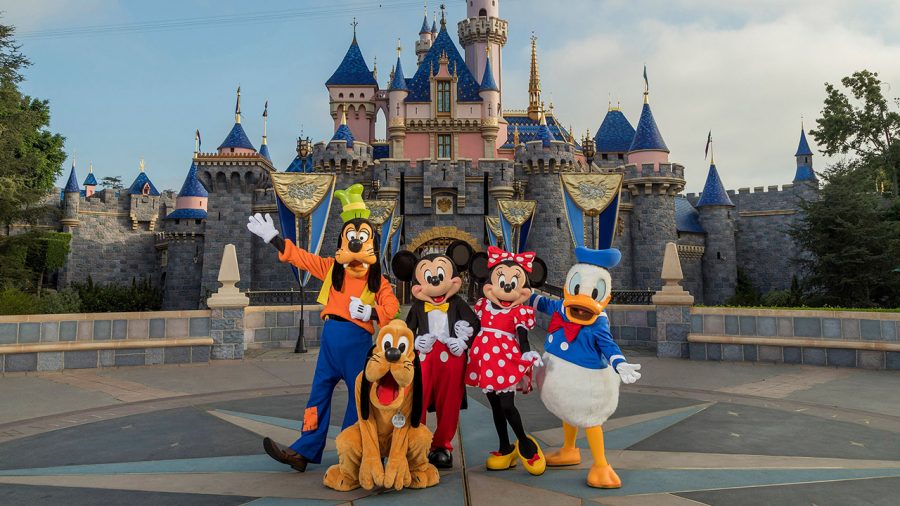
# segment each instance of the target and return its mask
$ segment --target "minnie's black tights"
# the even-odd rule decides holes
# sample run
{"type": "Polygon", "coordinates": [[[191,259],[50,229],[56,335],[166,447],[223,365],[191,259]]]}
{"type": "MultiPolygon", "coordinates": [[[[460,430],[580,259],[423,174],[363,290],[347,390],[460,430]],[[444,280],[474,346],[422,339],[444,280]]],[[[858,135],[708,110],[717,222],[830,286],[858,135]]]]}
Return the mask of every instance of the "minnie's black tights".
{"type": "Polygon", "coordinates": [[[491,392],[486,394],[492,410],[493,419],[499,440],[499,452],[505,455],[511,452],[514,447],[510,443],[507,428],[507,423],[511,426],[518,440],[520,454],[527,459],[531,458],[537,451],[535,444],[528,438],[523,426],[519,412],[515,406],[515,392],[491,392]]]}

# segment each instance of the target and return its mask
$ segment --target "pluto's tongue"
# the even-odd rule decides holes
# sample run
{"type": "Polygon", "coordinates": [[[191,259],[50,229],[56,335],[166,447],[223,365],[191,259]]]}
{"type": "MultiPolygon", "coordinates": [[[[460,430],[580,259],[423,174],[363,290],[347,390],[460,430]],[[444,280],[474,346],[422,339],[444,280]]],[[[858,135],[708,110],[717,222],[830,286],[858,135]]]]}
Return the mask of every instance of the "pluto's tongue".
{"type": "Polygon", "coordinates": [[[398,397],[399,391],[399,386],[389,371],[384,377],[382,377],[376,389],[376,394],[379,400],[382,405],[389,405],[398,397]]]}

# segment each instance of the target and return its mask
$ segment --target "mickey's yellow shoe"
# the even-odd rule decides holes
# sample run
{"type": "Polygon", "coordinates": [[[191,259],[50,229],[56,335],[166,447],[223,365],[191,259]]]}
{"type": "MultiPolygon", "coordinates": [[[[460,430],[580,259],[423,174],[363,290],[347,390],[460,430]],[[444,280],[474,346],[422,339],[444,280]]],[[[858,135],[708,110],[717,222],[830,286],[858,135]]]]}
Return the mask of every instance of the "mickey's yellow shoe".
{"type": "Polygon", "coordinates": [[[496,471],[509,469],[516,466],[516,459],[518,456],[517,447],[507,454],[503,454],[497,451],[491,453],[486,462],[486,468],[489,470],[494,470],[496,471]]]}
{"type": "Polygon", "coordinates": [[[535,454],[529,459],[527,459],[519,453],[519,444],[517,440],[516,444],[516,451],[525,469],[531,474],[537,476],[542,474],[545,472],[547,463],[546,459],[537,441],[531,436],[526,436],[535,446],[537,450],[535,454]]]}

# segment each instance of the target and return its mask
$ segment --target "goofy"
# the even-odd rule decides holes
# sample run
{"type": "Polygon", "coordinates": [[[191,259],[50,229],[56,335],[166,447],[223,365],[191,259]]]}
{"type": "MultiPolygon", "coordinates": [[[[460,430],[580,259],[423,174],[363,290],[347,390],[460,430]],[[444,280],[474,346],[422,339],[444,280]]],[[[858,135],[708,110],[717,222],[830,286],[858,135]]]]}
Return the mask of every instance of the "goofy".
{"type": "MultiPolygon", "coordinates": [[[[357,377],[365,366],[367,355],[371,347],[375,319],[384,326],[398,314],[399,304],[389,283],[381,274],[378,237],[373,226],[368,220],[370,213],[362,199],[363,185],[355,184],[347,189],[334,192],[344,207],[341,216],[343,224],[334,258],[326,258],[312,254],[281,238],[270,216],[258,214],[249,217],[248,229],[278,250],[280,261],[289,263],[321,280],[322,284],[317,300],[323,307],[321,314],[325,322],[321,334],[321,345],[309,398],[304,414],[301,437],[286,449],[267,437],[262,442],[268,455],[302,473],[309,463],[320,463],[325,445],[329,425],[332,394],[340,379],[352,390],[357,377]]],[[[357,407],[351,394],[341,428],[346,428],[357,422],[357,407]]]]}

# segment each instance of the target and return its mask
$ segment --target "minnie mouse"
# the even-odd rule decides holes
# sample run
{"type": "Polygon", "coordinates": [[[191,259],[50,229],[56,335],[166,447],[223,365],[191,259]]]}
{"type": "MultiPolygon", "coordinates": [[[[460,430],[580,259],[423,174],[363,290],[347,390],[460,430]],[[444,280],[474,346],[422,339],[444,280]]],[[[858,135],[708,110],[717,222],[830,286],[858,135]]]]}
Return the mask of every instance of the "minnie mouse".
{"type": "Polygon", "coordinates": [[[470,270],[472,276],[483,284],[483,297],[475,304],[475,311],[480,319],[481,329],[473,341],[465,378],[466,385],[481,388],[486,394],[490,404],[500,447],[487,458],[486,467],[491,470],[504,470],[515,466],[517,456],[530,474],[539,475],[545,471],[546,461],[537,441],[526,433],[515,403],[515,391],[526,393],[531,390],[532,367],[542,367],[540,355],[530,349],[527,332],[535,326],[535,311],[533,307],[525,305],[532,293],[531,288],[541,286],[546,279],[547,267],[533,252],[513,253],[491,246],[486,254],[478,253],[473,258],[470,270]],[[518,440],[514,445],[510,444],[506,424],[512,427],[518,440]]]}
{"type": "Polygon", "coordinates": [[[464,376],[466,365],[465,351],[468,347],[467,341],[479,327],[475,313],[458,294],[462,285],[460,273],[466,270],[473,255],[472,247],[462,241],[456,241],[449,246],[445,254],[430,254],[420,258],[408,251],[400,251],[392,258],[392,269],[398,280],[414,283],[411,290],[414,299],[405,322],[416,336],[415,347],[420,355],[423,386],[422,420],[425,420],[427,410],[432,407],[438,418],[428,458],[438,468],[452,468],[452,439],[456,432],[460,409],[465,406],[464,376]]]}

